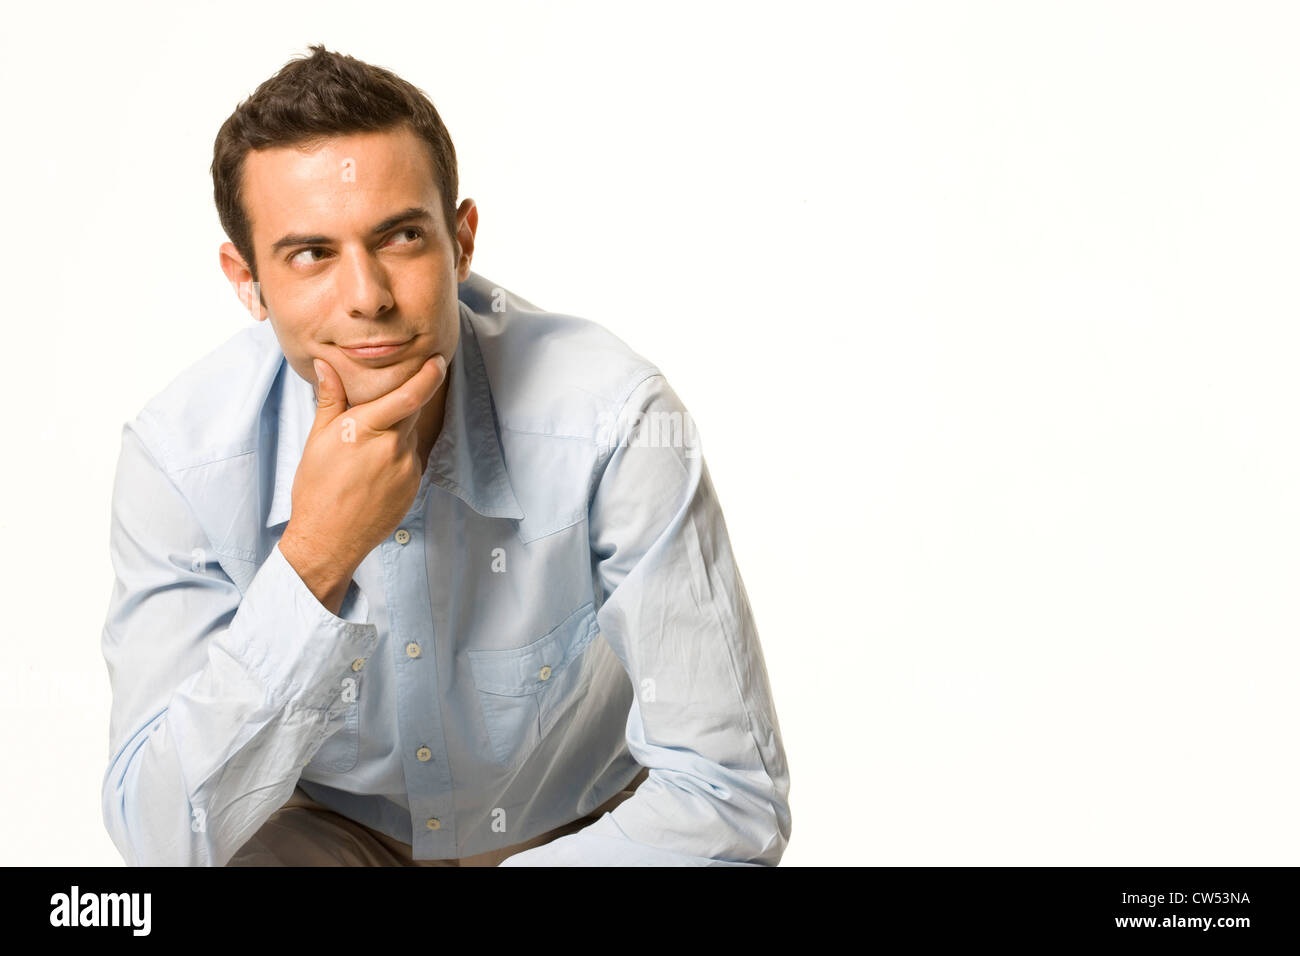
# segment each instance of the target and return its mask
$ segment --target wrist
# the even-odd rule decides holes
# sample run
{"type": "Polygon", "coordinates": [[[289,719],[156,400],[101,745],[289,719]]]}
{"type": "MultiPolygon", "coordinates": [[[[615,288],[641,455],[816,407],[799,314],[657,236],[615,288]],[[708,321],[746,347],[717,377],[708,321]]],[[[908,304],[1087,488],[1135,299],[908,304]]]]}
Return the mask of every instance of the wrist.
{"type": "Polygon", "coordinates": [[[281,553],[309,590],[330,613],[338,616],[355,568],[341,566],[336,556],[315,545],[312,539],[306,538],[287,526],[278,546],[281,553]]]}

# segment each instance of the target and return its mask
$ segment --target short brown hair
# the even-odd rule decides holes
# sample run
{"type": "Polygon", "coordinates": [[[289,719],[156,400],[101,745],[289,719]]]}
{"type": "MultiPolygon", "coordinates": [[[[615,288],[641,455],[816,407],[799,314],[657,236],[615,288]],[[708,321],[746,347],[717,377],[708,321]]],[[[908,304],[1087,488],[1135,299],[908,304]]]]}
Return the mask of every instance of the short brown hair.
{"type": "Polygon", "coordinates": [[[254,280],[258,277],[252,246],[251,225],[242,204],[242,174],[245,157],[250,150],[318,144],[329,136],[385,130],[404,124],[428,144],[435,183],[439,189],[449,235],[454,241],[458,178],[455,151],[448,132],[429,98],[418,88],[387,70],[326,49],[319,44],[310,46],[311,56],[291,59],[275,75],[266,80],[227,118],[216,135],[211,171],[218,214],[226,234],[248,264],[254,280]]]}

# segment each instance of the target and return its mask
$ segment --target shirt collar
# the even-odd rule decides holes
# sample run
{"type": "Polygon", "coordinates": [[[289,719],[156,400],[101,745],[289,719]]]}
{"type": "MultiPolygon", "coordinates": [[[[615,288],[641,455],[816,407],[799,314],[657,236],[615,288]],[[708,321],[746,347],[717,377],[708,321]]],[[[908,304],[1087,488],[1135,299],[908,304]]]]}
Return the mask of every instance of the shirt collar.
{"type": "MultiPolygon", "coordinates": [[[[458,302],[460,313],[460,336],[457,349],[448,366],[447,395],[442,429],[432,449],[421,488],[434,483],[460,499],[484,517],[519,519],[524,518],[506,470],[489,382],[470,316],[472,312],[464,302],[458,302]]],[[[315,416],[315,390],[282,360],[277,433],[275,437],[273,493],[265,525],[269,528],[289,520],[294,475],[315,416]]],[[[413,510],[422,510],[424,499],[417,497],[413,510]]]]}

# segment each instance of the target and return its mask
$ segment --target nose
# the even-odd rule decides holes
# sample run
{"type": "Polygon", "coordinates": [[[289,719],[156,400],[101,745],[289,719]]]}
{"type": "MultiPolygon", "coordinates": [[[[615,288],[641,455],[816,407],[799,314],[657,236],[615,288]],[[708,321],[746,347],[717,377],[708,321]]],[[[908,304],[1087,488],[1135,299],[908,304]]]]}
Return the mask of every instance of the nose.
{"type": "Polygon", "coordinates": [[[371,319],[392,308],[394,303],[387,272],[378,259],[367,251],[351,248],[342,252],[340,267],[334,271],[339,302],[351,317],[371,319]]]}

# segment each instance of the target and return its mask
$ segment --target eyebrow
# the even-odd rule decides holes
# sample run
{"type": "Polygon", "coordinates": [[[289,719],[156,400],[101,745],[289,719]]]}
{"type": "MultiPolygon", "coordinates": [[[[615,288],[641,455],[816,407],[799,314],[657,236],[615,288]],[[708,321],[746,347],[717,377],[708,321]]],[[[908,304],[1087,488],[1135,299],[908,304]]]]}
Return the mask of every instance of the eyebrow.
{"type": "MultiPolygon", "coordinates": [[[[432,221],[432,214],[423,206],[412,206],[382,221],[372,229],[372,235],[379,235],[402,223],[421,220],[432,221]]],[[[273,254],[285,248],[296,246],[328,245],[334,242],[332,238],[322,235],[288,234],[279,239],[270,247],[273,254]]]]}

